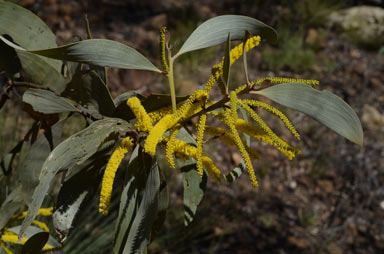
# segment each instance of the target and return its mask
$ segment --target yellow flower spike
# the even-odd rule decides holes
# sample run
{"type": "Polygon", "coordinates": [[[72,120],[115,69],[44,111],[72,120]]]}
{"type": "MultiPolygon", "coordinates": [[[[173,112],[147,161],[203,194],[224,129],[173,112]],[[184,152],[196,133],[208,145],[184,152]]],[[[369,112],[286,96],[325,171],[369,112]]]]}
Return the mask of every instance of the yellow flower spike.
{"type": "Polygon", "coordinates": [[[202,159],[203,153],[203,143],[204,133],[206,122],[207,116],[208,115],[204,114],[200,116],[199,121],[197,127],[197,134],[196,138],[197,146],[197,161],[196,159],[197,170],[200,176],[202,177],[204,172],[203,167],[203,157],[202,159]]]}
{"type": "Polygon", "coordinates": [[[203,164],[207,171],[210,176],[214,177],[216,181],[221,182],[221,173],[217,167],[215,165],[211,159],[207,156],[202,156],[202,158],[203,164]]]}
{"type": "Polygon", "coordinates": [[[33,220],[32,223],[34,225],[45,231],[45,232],[49,232],[49,229],[47,225],[43,222],[37,220],[33,220]]]}
{"type": "MultiPolygon", "coordinates": [[[[219,138],[222,141],[231,146],[236,146],[236,143],[234,138],[232,134],[225,130],[219,127],[216,127],[206,126],[206,130],[205,130],[208,135],[215,136],[219,138]]],[[[260,156],[255,150],[251,149],[248,145],[244,144],[245,147],[252,160],[254,159],[258,159],[261,157],[260,156]]]]}
{"type": "Polygon", "coordinates": [[[174,115],[172,114],[168,114],[163,117],[152,129],[147,137],[145,141],[144,148],[145,152],[153,156],[154,156],[156,152],[156,148],[162,137],[169,127],[168,126],[173,123],[176,123],[178,119],[174,119],[174,115]]]}
{"type": "Polygon", "coordinates": [[[296,139],[300,140],[300,136],[299,134],[291,122],[287,117],[287,116],[282,113],[281,111],[274,107],[266,103],[260,101],[254,100],[240,100],[244,103],[250,106],[253,106],[262,108],[279,117],[286,127],[292,134],[296,139]]]}
{"type": "MultiPolygon", "coordinates": [[[[192,146],[181,140],[176,139],[175,142],[175,153],[178,157],[185,158],[191,157],[195,159],[196,161],[198,160],[197,149],[196,147],[192,146]]],[[[203,154],[202,155],[202,159],[204,167],[206,168],[209,175],[213,177],[219,182],[221,182],[221,173],[217,168],[209,157],[203,154]]]]}
{"type": "Polygon", "coordinates": [[[124,138],[115,150],[112,154],[109,160],[103,175],[101,190],[99,204],[99,212],[105,215],[109,214],[108,213],[108,208],[111,198],[113,188],[113,184],[116,172],[124,156],[129,150],[133,145],[130,137],[124,138]]]}
{"type": "Polygon", "coordinates": [[[245,148],[245,147],[236,129],[235,122],[231,115],[231,114],[230,110],[226,109],[224,112],[224,120],[225,122],[228,126],[234,138],[234,140],[239,151],[243,159],[248,170],[248,172],[251,183],[254,188],[258,188],[258,181],[257,181],[254,169],[249,155],[245,148]]]}
{"type": "MultiPolygon", "coordinates": [[[[223,59],[220,63],[213,66],[212,69],[212,74],[206,84],[205,89],[208,93],[210,91],[216,81],[218,81],[220,76],[223,72],[223,68],[224,58],[223,59]]],[[[243,43],[241,43],[230,51],[230,59],[231,57],[230,65],[231,65],[243,55],[243,43]]],[[[259,45],[261,39],[260,36],[254,36],[250,38],[249,38],[246,43],[246,52],[259,45]]]]}
{"type": "Polygon", "coordinates": [[[167,61],[166,54],[166,50],[165,35],[167,31],[167,29],[164,25],[160,30],[160,58],[161,64],[165,72],[167,72],[169,71],[169,67],[167,61]]]}
{"type": "Polygon", "coordinates": [[[316,86],[319,85],[319,81],[315,80],[298,79],[294,78],[276,77],[264,77],[266,78],[258,79],[256,82],[257,85],[259,85],[263,83],[263,82],[267,80],[271,82],[272,84],[291,83],[299,83],[308,85],[312,86],[316,86]]]}
{"type": "Polygon", "coordinates": [[[232,117],[235,121],[238,117],[237,110],[237,96],[235,91],[231,91],[230,94],[230,107],[232,115],[232,117]]]}
{"type": "Polygon", "coordinates": [[[260,127],[263,130],[269,135],[276,144],[278,146],[283,146],[283,144],[281,142],[281,140],[270,128],[261,118],[251,107],[241,101],[239,101],[239,103],[251,117],[260,127]]]}
{"type": "Polygon", "coordinates": [[[171,133],[166,144],[166,157],[171,168],[175,168],[176,167],[174,159],[175,148],[175,144],[176,136],[179,130],[179,128],[175,128],[171,133]]]}
{"type": "Polygon", "coordinates": [[[144,131],[149,132],[152,128],[152,121],[145,109],[142,105],[140,101],[137,97],[132,97],[127,100],[127,107],[128,105],[136,117],[137,121],[135,125],[136,129],[140,131],[144,131]]]}
{"type": "Polygon", "coordinates": [[[301,153],[301,151],[291,146],[285,141],[277,136],[278,140],[279,138],[279,143],[276,143],[274,139],[273,139],[262,129],[260,127],[254,126],[239,118],[236,122],[236,128],[240,131],[249,135],[254,138],[263,142],[274,146],[286,156],[291,160],[296,156],[294,155],[301,153]]]}
{"type": "MultiPolygon", "coordinates": [[[[38,217],[38,215],[45,216],[51,216],[53,212],[54,208],[53,207],[50,207],[46,208],[40,208],[37,214],[38,217]]],[[[29,211],[24,211],[21,215],[17,215],[12,217],[12,219],[24,219],[26,216],[28,212],[29,211]]]]}

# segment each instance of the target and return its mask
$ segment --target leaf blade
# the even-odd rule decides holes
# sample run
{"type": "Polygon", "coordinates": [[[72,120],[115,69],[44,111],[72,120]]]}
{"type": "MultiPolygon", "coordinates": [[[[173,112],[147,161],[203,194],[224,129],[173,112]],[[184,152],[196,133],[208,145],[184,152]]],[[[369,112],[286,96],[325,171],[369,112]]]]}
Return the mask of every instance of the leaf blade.
{"type": "Polygon", "coordinates": [[[31,51],[29,52],[39,55],[51,58],[69,61],[84,63],[97,66],[127,69],[147,70],[160,73],[162,72],[145,57],[143,55],[133,48],[115,41],[102,39],[91,39],[89,40],[84,40],[59,47],[50,49],[46,49],[31,51]]]}
{"type": "Polygon", "coordinates": [[[212,18],[206,21],[196,28],[188,38],[175,56],[176,57],[182,54],[192,51],[220,44],[226,41],[228,33],[231,33],[231,40],[239,40],[243,39],[245,30],[247,30],[254,35],[260,35],[264,39],[273,44],[277,43],[277,34],[274,29],[258,20],[246,16],[236,15],[223,15],[212,18]]]}
{"type": "Polygon", "coordinates": [[[273,86],[256,92],[256,93],[264,96],[284,106],[294,109],[310,116],[342,136],[355,143],[361,145],[363,144],[363,130],[359,119],[353,109],[339,97],[325,90],[320,91],[303,84],[291,83],[286,83],[273,86]]]}

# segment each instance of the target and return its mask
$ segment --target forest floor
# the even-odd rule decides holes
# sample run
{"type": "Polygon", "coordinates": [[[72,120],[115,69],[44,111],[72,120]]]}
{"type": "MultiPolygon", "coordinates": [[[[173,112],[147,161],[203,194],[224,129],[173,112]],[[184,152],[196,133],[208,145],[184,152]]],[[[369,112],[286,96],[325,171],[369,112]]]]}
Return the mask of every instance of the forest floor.
{"type": "MultiPolygon", "coordinates": [[[[265,62],[264,46],[249,55],[251,79],[270,76],[298,77],[320,80],[320,89],[330,90],[345,100],[357,113],[362,122],[364,130],[364,145],[360,147],[349,142],[313,120],[293,111],[285,110],[303,137],[298,145],[303,153],[291,162],[271,147],[254,144],[255,149],[261,154],[261,160],[255,164],[261,187],[255,191],[244,174],[236,183],[219,185],[209,180],[205,196],[198,210],[195,222],[185,230],[183,225],[182,182],[178,173],[170,173],[168,183],[170,190],[170,210],[163,230],[149,248],[149,253],[326,253],[334,254],[351,253],[384,253],[384,55],[380,55],[377,50],[367,50],[356,46],[325,26],[305,29],[303,40],[308,41],[310,34],[324,35],[315,52],[316,63],[302,72],[293,72],[288,66],[271,72],[265,62]]],[[[168,26],[175,44],[180,44],[178,36],[184,40],[197,22],[221,14],[242,14],[257,18],[273,26],[277,23],[274,13],[283,8],[278,4],[267,6],[249,6],[249,1],[224,1],[219,4],[214,1],[184,1],[169,0],[154,4],[146,0],[136,1],[66,1],[54,0],[40,1],[26,0],[21,3],[39,15],[57,35],[60,45],[76,34],[86,37],[83,14],[87,13],[93,37],[113,39],[131,46],[156,60],[158,49],[158,30],[163,24],[168,26]]],[[[211,67],[223,56],[223,48],[218,48],[182,58],[177,72],[178,93],[184,95],[196,89],[208,79],[211,67]]],[[[167,79],[146,72],[109,69],[109,85],[114,96],[133,88],[144,94],[167,92],[167,79]]],[[[238,160],[239,155],[230,148],[213,145],[209,150],[219,168],[230,170],[238,160]]],[[[278,131],[282,126],[265,114],[267,121],[278,131]]],[[[235,82],[239,75],[233,74],[235,82]]]]}

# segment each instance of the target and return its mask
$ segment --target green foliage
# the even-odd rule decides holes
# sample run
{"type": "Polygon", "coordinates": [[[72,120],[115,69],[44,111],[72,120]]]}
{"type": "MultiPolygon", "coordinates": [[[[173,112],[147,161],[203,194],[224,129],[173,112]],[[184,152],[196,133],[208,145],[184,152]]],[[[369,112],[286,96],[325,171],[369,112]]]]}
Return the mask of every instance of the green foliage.
{"type": "MultiPolygon", "coordinates": [[[[0,186],[7,186],[11,191],[6,197],[2,189],[0,213],[1,251],[16,251],[16,244],[22,244],[21,253],[36,253],[62,251],[72,253],[91,251],[122,253],[146,253],[147,248],[163,225],[168,205],[167,179],[163,176],[164,168],[176,164],[182,176],[184,192],[183,208],[185,225],[189,226],[195,218],[198,206],[203,198],[209,175],[219,181],[234,182],[247,168],[253,186],[258,187],[251,160],[259,156],[251,148],[251,137],[274,146],[290,159],[300,151],[291,146],[271,130],[251,107],[260,107],[279,117],[294,136],[298,137],[296,130],[283,113],[270,105],[254,100],[243,100],[237,97],[244,95],[262,95],[280,104],[305,113],[353,142],[361,145],[363,141],[361,125],[353,110],[338,97],[330,93],[309,87],[318,82],[309,80],[292,80],[272,77],[254,81],[248,80],[246,51],[258,45],[261,40],[272,43],[276,43],[277,35],[274,29],[253,18],[235,15],[218,16],[203,23],[192,32],[176,54],[172,56],[170,41],[163,45],[168,54],[162,56],[169,64],[169,72],[163,72],[135,49],[114,41],[97,39],[77,40],[67,45],[57,46],[52,32],[36,15],[14,4],[0,1],[0,48],[7,53],[0,55],[0,68],[5,71],[7,78],[1,97],[3,102],[2,106],[12,98],[9,94],[21,92],[26,111],[33,120],[29,132],[9,151],[2,151],[1,164],[0,186]],[[199,90],[185,97],[176,97],[173,65],[176,58],[182,54],[217,45],[225,42],[226,46],[225,55],[221,63],[213,67],[212,75],[204,90],[199,90]],[[146,97],[134,91],[127,92],[115,98],[111,96],[106,79],[105,66],[120,68],[145,70],[168,76],[171,95],[152,94],[146,97]],[[212,160],[203,151],[204,137],[207,115],[226,124],[230,131],[215,127],[211,128],[213,138],[222,139],[239,150],[243,161],[223,178],[212,160]],[[245,85],[238,87],[229,85],[231,65],[242,56],[246,76],[245,85]],[[62,141],[63,133],[75,116],[88,124],[62,141]],[[225,84],[220,101],[209,100],[209,91],[218,80],[225,84]],[[117,214],[113,211],[106,218],[96,214],[94,204],[100,193],[99,212],[108,214],[108,205],[119,207],[117,214]],[[121,189],[112,188],[120,163],[125,174],[121,189]],[[83,233],[94,217],[93,225],[98,224],[104,231],[100,233],[83,233]],[[35,218],[52,215],[52,223],[48,225],[58,233],[46,232],[48,226],[35,218]],[[167,166],[158,163],[156,154],[165,148],[168,161],[167,166]],[[231,49],[231,40],[243,40],[243,44],[231,49]],[[27,153],[25,157],[16,163],[15,156],[23,152],[27,153]],[[126,154],[130,154],[129,164],[121,163],[126,154]],[[89,216],[82,221],[76,220],[85,214],[89,216]],[[265,88],[268,83],[280,84],[265,88]],[[25,151],[25,144],[30,145],[30,149],[25,151]],[[198,125],[194,124],[193,119],[198,119],[198,125]],[[27,205],[28,211],[22,212],[27,205]],[[111,235],[114,227],[113,242],[111,235]],[[236,90],[229,91],[230,86],[236,90]],[[64,76],[62,69],[67,70],[64,76]]],[[[306,53],[297,70],[315,61],[306,53]]],[[[299,50],[291,52],[290,60],[298,60],[299,50]]],[[[16,130],[23,127],[15,125],[16,130]]]]}

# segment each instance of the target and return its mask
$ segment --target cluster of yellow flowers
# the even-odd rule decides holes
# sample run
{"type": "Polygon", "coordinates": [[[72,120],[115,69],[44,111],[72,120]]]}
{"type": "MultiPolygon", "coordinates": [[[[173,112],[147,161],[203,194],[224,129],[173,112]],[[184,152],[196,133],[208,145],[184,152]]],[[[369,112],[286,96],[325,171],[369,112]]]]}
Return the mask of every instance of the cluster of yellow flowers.
{"type": "MultiPolygon", "coordinates": [[[[27,242],[28,238],[24,237],[19,241],[18,236],[16,233],[10,230],[6,227],[5,227],[1,230],[0,241],[0,245],[7,254],[13,254],[13,252],[9,249],[9,245],[10,243],[23,245],[27,242]]],[[[48,207],[50,208],[42,208],[38,211],[37,215],[40,216],[51,216],[53,212],[53,207],[48,207]]],[[[37,220],[33,220],[32,224],[38,227],[46,232],[49,232],[49,229],[47,225],[43,222],[37,220]]],[[[7,225],[11,222],[24,219],[27,215],[27,211],[26,211],[21,214],[17,215],[15,215],[11,218],[7,224],[7,225]]],[[[55,248],[49,244],[45,244],[43,248],[43,250],[54,250],[55,248]]]]}
{"type": "MultiPolygon", "coordinates": [[[[165,149],[166,157],[171,168],[176,168],[175,157],[182,159],[193,158],[196,162],[196,169],[199,175],[203,177],[204,169],[218,182],[222,182],[222,174],[211,159],[204,152],[203,146],[205,133],[230,145],[237,147],[248,170],[249,177],[252,185],[257,188],[258,184],[252,161],[259,158],[259,154],[248,145],[244,143],[240,135],[242,133],[262,142],[275,146],[280,151],[289,159],[293,159],[301,151],[291,146],[283,139],[274,133],[253,108],[261,108],[280,118],[286,127],[298,141],[300,136],[293,125],[285,115],[275,107],[261,101],[238,98],[242,95],[246,94],[256,86],[262,84],[267,81],[274,84],[283,83],[301,83],[313,86],[319,83],[315,80],[306,80],[274,77],[261,79],[244,84],[228,94],[224,94],[224,98],[219,101],[209,101],[209,93],[215,83],[220,83],[224,59],[218,64],[213,67],[211,76],[202,90],[198,90],[191,94],[183,104],[178,105],[175,113],[170,106],[147,113],[140,100],[136,97],[131,97],[126,101],[136,118],[135,126],[137,130],[146,134],[144,145],[144,151],[153,156],[159,146],[165,149]],[[178,131],[185,126],[185,121],[198,116],[198,123],[192,126],[195,130],[196,146],[177,138],[178,131]],[[208,117],[217,119],[225,124],[229,129],[207,125],[208,117]],[[238,108],[243,108],[255,123],[255,125],[238,117],[238,108]]],[[[112,155],[105,171],[102,186],[99,209],[103,214],[107,214],[115,174],[120,162],[133,144],[128,136],[118,147],[112,155]]],[[[232,64],[243,55],[243,43],[230,50],[230,64],[232,64]]],[[[259,45],[261,36],[254,36],[247,41],[245,47],[247,51],[259,45]]],[[[164,36],[164,30],[161,35],[164,36]]]]}

